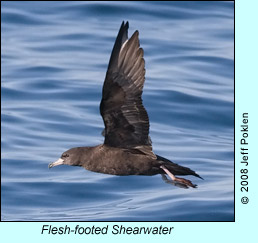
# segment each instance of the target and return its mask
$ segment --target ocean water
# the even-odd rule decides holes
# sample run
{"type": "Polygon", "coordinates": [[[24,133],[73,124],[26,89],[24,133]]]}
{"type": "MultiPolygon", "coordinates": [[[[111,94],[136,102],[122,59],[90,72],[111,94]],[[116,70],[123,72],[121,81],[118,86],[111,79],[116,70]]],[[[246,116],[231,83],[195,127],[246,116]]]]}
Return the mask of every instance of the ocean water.
{"type": "Polygon", "coordinates": [[[2,36],[1,55],[1,132],[1,220],[6,221],[234,221],[234,2],[67,2],[2,2],[1,15],[1,32],[2,36]],[[93,146],[104,142],[101,133],[104,126],[99,111],[102,87],[110,55],[118,30],[123,20],[129,21],[129,37],[137,29],[140,34],[140,41],[146,64],[146,78],[143,95],[143,102],[150,118],[150,135],[152,139],[154,152],[184,166],[190,167],[204,178],[204,181],[191,176],[187,176],[198,188],[183,189],[164,182],[160,175],[150,176],[117,176],[94,173],[79,167],[61,166],[48,170],[48,164],[59,158],[62,152],[72,147],[81,146],[93,146]]]}

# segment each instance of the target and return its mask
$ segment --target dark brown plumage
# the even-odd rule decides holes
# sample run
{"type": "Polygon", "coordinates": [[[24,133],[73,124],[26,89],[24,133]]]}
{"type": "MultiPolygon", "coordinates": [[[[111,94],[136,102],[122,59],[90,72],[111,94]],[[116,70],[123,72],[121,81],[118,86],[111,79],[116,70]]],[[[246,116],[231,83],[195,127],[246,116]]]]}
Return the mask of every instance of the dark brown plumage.
{"type": "Polygon", "coordinates": [[[135,31],[131,38],[128,41],[128,32],[129,24],[123,22],[121,26],[112,51],[103,87],[102,98],[100,105],[100,110],[105,126],[104,134],[105,136],[104,144],[93,147],[80,147],[70,149],[63,153],[60,159],[49,165],[50,168],[54,166],[64,164],[76,166],[81,166],[88,170],[96,172],[117,175],[144,175],[167,174],[175,183],[187,188],[188,186],[195,187],[189,180],[175,177],[174,175],[191,175],[202,178],[189,168],[181,166],[153,153],[152,149],[151,140],[149,136],[149,120],[148,115],[142,103],[142,94],[145,78],[145,65],[143,57],[143,50],[140,46],[139,39],[139,32],[135,31]]]}

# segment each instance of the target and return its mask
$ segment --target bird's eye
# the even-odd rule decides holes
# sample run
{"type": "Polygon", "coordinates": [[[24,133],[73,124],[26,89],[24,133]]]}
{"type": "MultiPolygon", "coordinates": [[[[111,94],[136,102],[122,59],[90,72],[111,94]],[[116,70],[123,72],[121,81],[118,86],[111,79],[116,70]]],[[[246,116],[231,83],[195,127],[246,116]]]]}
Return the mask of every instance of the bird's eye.
{"type": "Polygon", "coordinates": [[[69,157],[69,154],[63,154],[62,157],[69,157]]]}

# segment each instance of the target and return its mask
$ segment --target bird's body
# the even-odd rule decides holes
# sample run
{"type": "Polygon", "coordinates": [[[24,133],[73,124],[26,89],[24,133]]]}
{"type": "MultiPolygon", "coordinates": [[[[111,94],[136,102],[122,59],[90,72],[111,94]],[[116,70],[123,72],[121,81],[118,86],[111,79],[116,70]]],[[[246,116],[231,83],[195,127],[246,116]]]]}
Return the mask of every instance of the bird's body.
{"type": "Polygon", "coordinates": [[[83,167],[88,170],[101,173],[116,175],[151,175],[158,174],[159,169],[156,165],[155,160],[136,150],[134,151],[127,149],[119,149],[102,144],[94,147],[80,147],[76,148],[79,158],[78,165],[83,167]],[[98,163],[93,163],[98,160],[98,163]],[[87,163],[84,162],[87,161],[87,163]]]}
{"type": "Polygon", "coordinates": [[[50,164],[49,167],[64,164],[77,166],[81,166],[88,170],[96,172],[117,175],[146,175],[165,174],[169,175],[172,180],[182,184],[186,187],[190,186],[195,187],[189,180],[175,177],[174,175],[192,175],[202,178],[189,168],[181,166],[153,153],[151,140],[149,136],[149,120],[148,115],[142,103],[142,94],[145,78],[145,65],[143,57],[143,51],[139,44],[138,31],[135,31],[131,38],[128,40],[128,32],[129,24],[123,22],[121,26],[112,51],[110,60],[103,87],[102,98],[100,105],[100,110],[105,126],[104,134],[105,139],[103,144],[93,147],[79,147],[70,149],[63,153],[60,159],[55,162],[50,164]]]}

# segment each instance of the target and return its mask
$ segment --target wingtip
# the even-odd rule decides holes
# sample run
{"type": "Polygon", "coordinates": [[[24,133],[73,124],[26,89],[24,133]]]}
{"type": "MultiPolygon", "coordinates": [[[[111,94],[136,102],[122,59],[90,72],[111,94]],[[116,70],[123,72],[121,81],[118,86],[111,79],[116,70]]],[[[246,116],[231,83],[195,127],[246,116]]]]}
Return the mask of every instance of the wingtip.
{"type": "Polygon", "coordinates": [[[127,20],[126,23],[123,19],[121,26],[121,28],[125,28],[128,29],[129,27],[129,22],[127,20]]]}
{"type": "Polygon", "coordinates": [[[125,24],[125,21],[122,21],[122,23],[120,27],[120,29],[118,33],[118,35],[121,34],[126,33],[126,38],[129,38],[127,37],[128,33],[127,35],[129,27],[129,23],[127,20],[125,24]]]}
{"type": "Polygon", "coordinates": [[[136,30],[131,37],[131,39],[139,39],[139,32],[140,31],[136,30]]]}

